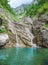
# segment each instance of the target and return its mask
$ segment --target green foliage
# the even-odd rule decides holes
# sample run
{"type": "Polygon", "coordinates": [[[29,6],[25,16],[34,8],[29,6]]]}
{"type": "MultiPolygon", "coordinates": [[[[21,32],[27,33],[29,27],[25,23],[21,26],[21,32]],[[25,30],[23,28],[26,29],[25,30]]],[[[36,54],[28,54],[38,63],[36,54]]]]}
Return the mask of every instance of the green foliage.
{"type": "Polygon", "coordinates": [[[6,29],[0,29],[0,33],[2,33],[6,32],[6,29]]]}
{"type": "Polygon", "coordinates": [[[37,16],[41,13],[48,13],[48,0],[34,0],[34,1],[31,5],[27,6],[26,10],[25,8],[26,11],[26,15],[32,17],[30,16],[35,16],[35,15],[37,16]]]}
{"type": "Polygon", "coordinates": [[[18,18],[13,14],[11,14],[11,16],[14,21],[18,21],[20,19],[18,18]]]}
{"type": "MultiPolygon", "coordinates": [[[[4,12],[5,10],[5,14],[9,19],[8,14],[8,12],[10,16],[13,20],[18,21],[19,20],[16,16],[13,10],[8,3],[10,0],[0,0],[0,7],[3,8],[4,12]]],[[[1,18],[2,18],[2,17],[1,16],[1,18]]]]}
{"type": "Polygon", "coordinates": [[[11,13],[14,14],[13,10],[8,3],[8,0],[3,0],[5,1],[1,0],[0,1],[0,5],[4,7],[3,8],[7,10],[11,13]]]}

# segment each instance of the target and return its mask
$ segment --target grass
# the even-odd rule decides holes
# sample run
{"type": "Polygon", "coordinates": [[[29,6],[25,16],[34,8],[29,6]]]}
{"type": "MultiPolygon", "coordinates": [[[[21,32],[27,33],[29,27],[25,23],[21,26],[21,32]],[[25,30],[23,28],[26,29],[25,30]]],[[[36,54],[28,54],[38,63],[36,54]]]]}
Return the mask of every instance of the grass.
{"type": "Polygon", "coordinates": [[[41,13],[44,9],[47,9],[47,10],[43,13],[48,14],[48,3],[47,1],[46,3],[44,3],[41,7],[37,9],[38,13],[34,16],[38,16],[40,12],[41,13]]]}
{"type": "Polygon", "coordinates": [[[9,13],[12,20],[13,19],[15,21],[19,21],[19,19],[12,13],[6,8],[4,8],[1,4],[1,9],[2,7],[5,12],[5,16],[6,14],[8,18],[8,14],[6,13],[9,13]]]}
{"type": "Polygon", "coordinates": [[[19,19],[19,17],[18,19],[15,15],[11,14],[12,19],[16,21],[20,20],[19,19]]]}

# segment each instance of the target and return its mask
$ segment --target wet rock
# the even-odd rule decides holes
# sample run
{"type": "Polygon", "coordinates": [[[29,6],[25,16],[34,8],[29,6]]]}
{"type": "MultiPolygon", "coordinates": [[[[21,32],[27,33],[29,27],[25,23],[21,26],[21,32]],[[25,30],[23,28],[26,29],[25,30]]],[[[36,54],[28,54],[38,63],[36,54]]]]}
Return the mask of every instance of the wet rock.
{"type": "Polygon", "coordinates": [[[3,46],[8,42],[9,42],[9,38],[7,34],[0,34],[0,47],[3,46]]]}
{"type": "MultiPolygon", "coordinates": [[[[8,22],[8,29],[11,33],[9,37],[11,38],[9,39],[13,42],[11,43],[15,43],[13,44],[16,48],[17,46],[22,47],[32,47],[31,41],[32,43],[31,38],[31,34],[32,34],[30,30],[27,25],[19,23],[15,22],[17,23],[10,22],[9,24],[8,22]]],[[[8,45],[10,44],[6,45],[6,46],[10,46],[8,45]]],[[[13,48],[12,44],[11,45],[13,48]]]]}

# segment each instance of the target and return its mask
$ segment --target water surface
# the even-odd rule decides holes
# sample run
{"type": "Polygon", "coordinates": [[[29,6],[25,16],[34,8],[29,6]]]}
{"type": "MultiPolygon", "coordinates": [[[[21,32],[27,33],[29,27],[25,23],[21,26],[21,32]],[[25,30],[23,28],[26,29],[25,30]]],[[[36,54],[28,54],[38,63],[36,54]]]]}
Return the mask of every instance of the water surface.
{"type": "Polygon", "coordinates": [[[38,48],[9,48],[5,49],[0,49],[0,65],[48,65],[48,49],[38,48]]]}

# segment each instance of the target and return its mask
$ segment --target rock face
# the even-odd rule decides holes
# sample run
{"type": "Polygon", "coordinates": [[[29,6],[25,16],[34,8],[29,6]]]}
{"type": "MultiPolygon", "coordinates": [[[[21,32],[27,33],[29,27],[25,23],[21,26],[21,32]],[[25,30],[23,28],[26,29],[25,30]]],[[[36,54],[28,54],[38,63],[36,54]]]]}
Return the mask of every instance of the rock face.
{"type": "MultiPolygon", "coordinates": [[[[3,20],[3,24],[0,26],[0,29],[3,29],[4,30],[5,27],[5,32],[3,32],[3,33],[8,33],[9,34],[9,41],[8,41],[8,35],[7,34],[0,34],[0,46],[6,47],[5,48],[7,48],[7,47],[17,47],[17,46],[20,46],[20,47],[32,47],[33,43],[32,41],[33,39],[31,39],[31,35],[32,35],[32,38],[33,38],[33,35],[31,34],[30,27],[29,27],[30,25],[29,24],[33,24],[31,23],[32,22],[30,18],[26,18],[27,23],[25,24],[24,23],[22,24],[22,23],[20,23],[20,20],[19,23],[16,22],[15,23],[11,16],[11,17],[9,12],[8,13],[1,8],[0,8],[0,13],[3,18],[2,19],[5,19],[3,20]],[[26,30],[26,28],[29,28],[26,30]],[[30,32],[28,32],[29,30],[30,32]],[[7,41],[9,42],[7,43],[7,41]],[[6,22],[4,23],[4,22],[6,22]],[[4,27],[4,26],[6,26],[4,27]],[[18,44],[17,44],[18,43],[18,44]]],[[[21,22],[23,22],[23,20],[21,20],[21,22]]],[[[0,23],[1,24],[2,22],[0,23]]],[[[21,9],[19,8],[19,9],[21,9]]],[[[1,32],[2,33],[2,32],[1,32]]]]}
{"type": "Polygon", "coordinates": [[[44,47],[48,47],[48,30],[43,30],[41,31],[42,39],[42,44],[44,47]]]}
{"type": "Polygon", "coordinates": [[[48,28],[45,28],[44,26],[45,22],[46,24],[48,20],[48,16],[46,15],[41,15],[38,19],[33,22],[33,26],[32,27],[33,30],[32,31],[34,34],[35,38],[34,39],[34,43],[35,43],[39,46],[44,47],[48,47],[48,28]],[[44,23],[44,24],[43,25],[43,23],[44,23]]]}
{"type": "Polygon", "coordinates": [[[39,19],[39,20],[43,22],[47,22],[48,20],[48,15],[44,14],[40,16],[39,19]]]}
{"type": "Polygon", "coordinates": [[[2,25],[2,19],[0,17],[0,25],[2,25]]]}
{"type": "Polygon", "coordinates": [[[9,38],[7,34],[0,34],[0,46],[4,46],[8,41],[9,43],[9,38]]]}
{"type": "Polygon", "coordinates": [[[9,24],[9,28],[8,28],[12,32],[12,35],[10,35],[10,40],[13,41],[13,43],[16,43],[16,45],[15,45],[16,47],[32,47],[33,46],[33,42],[32,41],[34,37],[34,35],[31,33],[30,28],[26,25],[25,24],[17,23],[17,22],[12,22],[12,24],[9,24]],[[10,25],[12,25],[11,27],[10,25]],[[12,35],[13,35],[13,36],[12,35]]]}
{"type": "Polygon", "coordinates": [[[33,22],[31,18],[29,17],[25,17],[24,20],[25,23],[28,24],[32,24],[33,22]]]}

